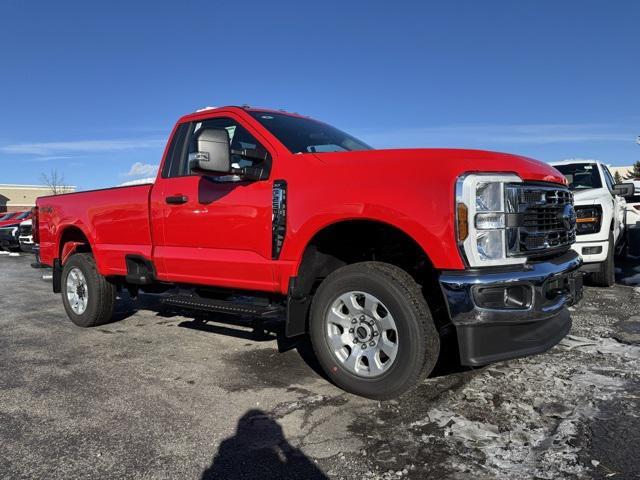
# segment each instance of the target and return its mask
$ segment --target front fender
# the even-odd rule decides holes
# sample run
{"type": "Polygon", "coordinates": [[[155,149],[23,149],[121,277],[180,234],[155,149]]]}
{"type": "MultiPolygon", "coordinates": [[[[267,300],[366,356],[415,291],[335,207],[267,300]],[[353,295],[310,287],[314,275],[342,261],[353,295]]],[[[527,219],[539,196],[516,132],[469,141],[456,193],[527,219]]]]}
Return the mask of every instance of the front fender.
{"type": "Polygon", "coordinates": [[[453,232],[453,222],[446,220],[447,215],[442,215],[441,219],[433,219],[432,229],[428,228],[426,223],[413,218],[397,210],[383,206],[352,205],[334,206],[332,211],[321,212],[310,218],[301,225],[291,225],[291,230],[282,252],[282,259],[292,261],[294,266],[292,274],[297,275],[306,248],[316,235],[327,228],[343,222],[354,221],[368,221],[381,223],[395,228],[405,234],[416,242],[431,261],[435,268],[447,268],[454,269],[465,268],[458,253],[453,232]]]}

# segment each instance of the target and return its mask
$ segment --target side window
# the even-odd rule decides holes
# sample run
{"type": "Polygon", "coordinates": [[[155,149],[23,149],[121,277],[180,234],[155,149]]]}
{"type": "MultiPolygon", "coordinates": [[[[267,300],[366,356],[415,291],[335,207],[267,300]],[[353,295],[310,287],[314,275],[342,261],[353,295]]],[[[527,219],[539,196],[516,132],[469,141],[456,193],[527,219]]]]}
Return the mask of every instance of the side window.
{"type": "MultiPolygon", "coordinates": [[[[232,167],[239,168],[250,166],[258,166],[265,163],[264,168],[268,169],[270,161],[270,157],[266,150],[250,132],[238,122],[233,119],[224,117],[205,120],[192,124],[192,131],[189,136],[188,149],[188,154],[192,153],[196,151],[196,140],[198,132],[203,128],[225,128],[229,134],[230,146],[233,151],[239,151],[244,149],[257,150],[265,153],[266,160],[256,160],[243,157],[239,155],[232,155],[232,167]]],[[[182,175],[189,175],[189,165],[183,163],[182,175]]]]}
{"type": "Polygon", "coordinates": [[[610,191],[613,191],[615,182],[612,177],[607,167],[603,166],[602,168],[604,173],[605,181],[605,182],[607,186],[610,191]]]}
{"type": "Polygon", "coordinates": [[[162,178],[174,177],[179,176],[181,161],[183,157],[185,142],[189,126],[187,123],[179,125],[169,147],[163,166],[162,173],[162,178]]]}

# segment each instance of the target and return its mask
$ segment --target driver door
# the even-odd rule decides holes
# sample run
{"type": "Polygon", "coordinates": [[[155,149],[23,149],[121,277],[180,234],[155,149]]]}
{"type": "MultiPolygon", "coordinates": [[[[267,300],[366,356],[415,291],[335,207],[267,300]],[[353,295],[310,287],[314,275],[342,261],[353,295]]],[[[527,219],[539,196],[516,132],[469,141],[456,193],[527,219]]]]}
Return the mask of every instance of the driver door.
{"type": "MultiPolygon", "coordinates": [[[[226,128],[233,150],[261,148],[269,151],[238,119],[227,115],[190,123],[184,131],[183,144],[170,149],[166,167],[153,189],[152,198],[153,223],[157,225],[154,254],[158,277],[166,281],[265,291],[275,291],[275,286],[271,256],[272,180],[244,181],[235,175],[220,176],[192,174],[187,155],[195,150],[195,136],[202,127],[226,128]]],[[[246,166],[252,161],[235,156],[231,159],[235,167],[246,166]]],[[[267,156],[265,168],[270,168],[271,153],[267,156]]]]}

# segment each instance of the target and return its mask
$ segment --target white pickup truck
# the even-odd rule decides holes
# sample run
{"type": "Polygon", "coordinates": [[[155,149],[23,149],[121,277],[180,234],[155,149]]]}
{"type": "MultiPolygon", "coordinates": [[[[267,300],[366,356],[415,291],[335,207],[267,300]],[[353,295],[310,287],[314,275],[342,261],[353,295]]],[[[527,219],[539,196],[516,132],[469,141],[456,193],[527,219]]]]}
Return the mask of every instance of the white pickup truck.
{"type": "Polygon", "coordinates": [[[571,247],[583,256],[583,270],[590,273],[593,285],[611,287],[615,282],[614,254],[619,253],[624,247],[626,215],[626,196],[632,196],[634,192],[634,184],[616,184],[607,166],[601,162],[594,160],[568,160],[566,161],[550,163],[567,178],[569,187],[574,192],[574,201],[577,219],[576,243],[571,247]]]}

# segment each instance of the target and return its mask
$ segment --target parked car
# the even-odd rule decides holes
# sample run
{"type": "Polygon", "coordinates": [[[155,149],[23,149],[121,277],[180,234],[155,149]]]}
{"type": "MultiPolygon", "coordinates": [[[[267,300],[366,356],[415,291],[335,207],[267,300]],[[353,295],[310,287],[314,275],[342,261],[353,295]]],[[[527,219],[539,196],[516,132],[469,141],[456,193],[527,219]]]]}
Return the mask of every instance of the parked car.
{"type": "Polygon", "coordinates": [[[32,213],[31,209],[27,211],[17,212],[11,212],[4,215],[0,218],[0,227],[4,227],[6,226],[19,224],[22,221],[31,218],[32,213]]]}
{"type": "Polygon", "coordinates": [[[18,230],[19,232],[20,223],[25,219],[29,219],[32,214],[30,210],[25,212],[20,212],[12,216],[7,220],[0,223],[0,247],[1,247],[7,250],[16,250],[20,247],[18,230]]]}
{"type": "Polygon", "coordinates": [[[0,222],[2,222],[16,215],[16,212],[7,212],[0,214],[0,222]]]}
{"type": "Polygon", "coordinates": [[[617,249],[623,249],[625,236],[625,220],[626,202],[624,197],[633,194],[633,186],[629,184],[616,184],[607,166],[601,162],[593,160],[568,160],[551,164],[567,178],[569,187],[574,193],[577,222],[577,241],[572,248],[582,255],[584,261],[583,270],[590,273],[593,283],[598,286],[609,287],[615,283],[615,272],[614,257],[617,249]]]}
{"type": "Polygon", "coordinates": [[[13,226],[4,227],[0,227],[0,248],[6,250],[13,251],[19,249],[18,234],[18,226],[13,225],[13,226]]]}
{"type": "Polygon", "coordinates": [[[282,318],[287,338],[309,334],[317,359],[331,381],[350,392],[377,399],[393,398],[410,389],[433,370],[446,332],[454,332],[461,364],[475,366],[546,351],[570,331],[571,321],[567,307],[582,297],[581,258],[570,246],[576,240],[573,196],[560,173],[547,164],[514,155],[483,151],[438,149],[377,150],[331,126],[297,114],[252,108],[226,107],[189,114],[178,121],[169,140],[155,183],[38,198],[34,229],[42,262],[53,267],[53,291],[61,292],[64,309],[75,324],[86,328],[112,320],[118,287],[131,293],[169,291],[163,302],[176,307],[248,316],[282,318]]]}
{"type": "Polygon", "coordinates": [[[12,222],[12,218],[13,219],[21,213],[24,213],[22,212],[9,212],[0,216],[0,227],[1,227],[12,222]]]}
{"type": "Polygon", "coordinates": [[[30,219],[24,221],[20,223],[18,233],[18,239],[20,248],[22,251],[29,252],[33,251],[35,244],[33,240],[32,229],[32,220],[30,219]]]}

